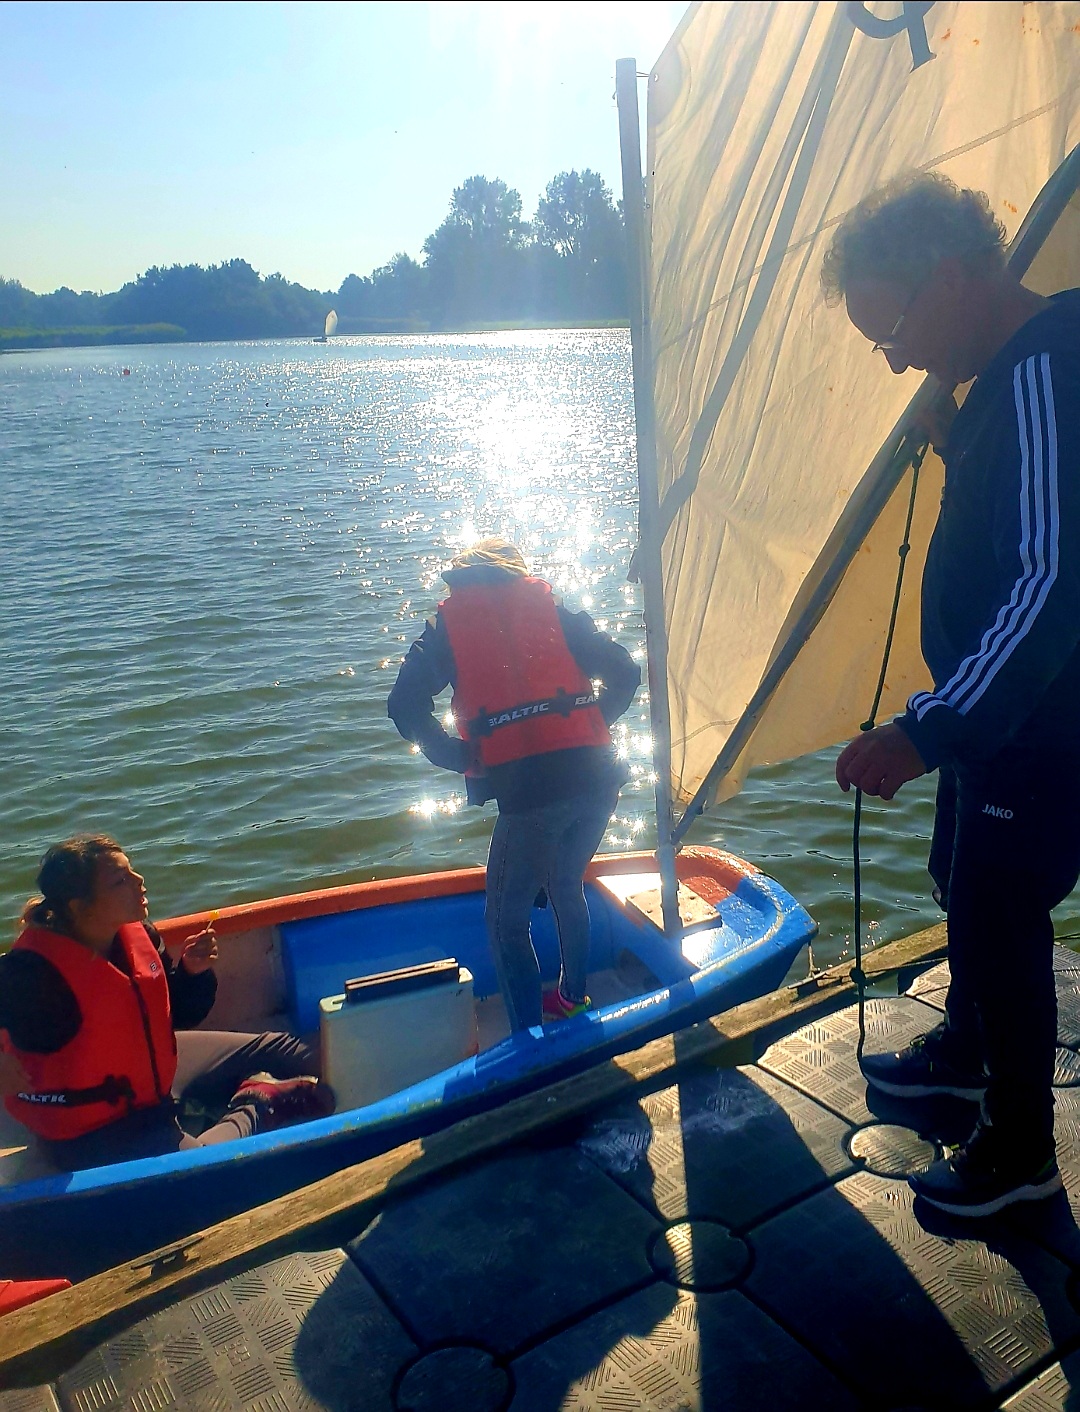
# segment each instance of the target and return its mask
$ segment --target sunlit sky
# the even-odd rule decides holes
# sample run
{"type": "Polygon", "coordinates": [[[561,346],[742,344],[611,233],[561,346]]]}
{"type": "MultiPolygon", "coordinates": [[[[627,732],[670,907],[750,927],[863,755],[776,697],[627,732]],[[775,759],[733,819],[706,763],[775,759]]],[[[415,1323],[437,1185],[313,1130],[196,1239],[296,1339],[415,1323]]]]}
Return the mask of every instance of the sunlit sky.
{"type": "Polygon", "coordinates": [[[29,3],[0,3],[0,273],[41,293],[59,286],[110,291],[151,265],[246,258],[263,274],[277,271],[312,288],[336,289],[348,273],[366,274],[401,249],[417,257],[423,240],[444,217],[453,188],[473,173],[501,177],[521,192],[527,217],[549,178],[562,169],[592,167],[619,192],[617,127],[613,96],[615,59],[633,55],[643,70],[654,61],[687,7],[680,3],[395,3],[29,3]]]}

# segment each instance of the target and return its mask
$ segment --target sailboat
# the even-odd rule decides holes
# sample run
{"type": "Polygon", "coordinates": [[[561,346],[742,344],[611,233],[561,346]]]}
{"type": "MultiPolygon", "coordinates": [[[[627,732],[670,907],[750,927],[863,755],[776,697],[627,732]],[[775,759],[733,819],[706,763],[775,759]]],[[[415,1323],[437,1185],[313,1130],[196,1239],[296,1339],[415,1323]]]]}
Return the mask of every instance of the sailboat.
{"type": "MultiPolygon", "coordinates": [[[[345,1094],[343,1110],[321,1121],[206,1149],[64,1176],[33,1167],[37,1155],[23,1146],[1,1158],[0,1269],[10,1277],[82,1276],[423,1133],[779,985],[814,925],[794,899],[747,863],[685,842],[699,812],[735,792],[753,766],[796,756],[851,736],[865,713],[880,667],[909,495],[910,418],[936,390],[911,374],[896,379],[818,294],[818,268],[831,227],[866,194],[903,169],[928,166],[987,193],[1014,232],[1010,258],[1041,293],[1080,283],[1080,46],[1077,5],[1001,3],[905,5],[898,18],[881,19],[863,4],[694,4],[648,77],[647,182],[642,179],[636,60],[619,61],[617,87],[633,297],[631,303],[640,500],[639,570],[645,607],[656,781],[658,853],[597,858],[586,881],[593,928],[589,986],[599,1008],[545,1029],[507,1037],[483,927],[484,871],[477,868],[316,892],[160,922],[165,941],[178,944],[213,919],[222,943],[215,1027],[307,1029],[369,1015],[367,1063],[327,1075],[345,1094]],[[385,1090],[347,1087],[375,1072],[385,1090]],[[452,1048],[424,1048],[421,1034],[452,1048]]],[[[919,569],[936,513],[943,470],[932,454],[923,464],[882,709],[896,708],[927,679],[917,643],[919,569]]],[[[544,976],[554,976],[558,955],[550,915],[535,913],[534,936],[544,976]]]]}
{"type": "MultiPolygon", "coordinates": [[[[217,1001],[204,1024],[213,1029],[324,1034],[324,1073],[338,1097],[338,1112],[328,1118],[230,1143],[73,1173],[56,1172],[26,1134],[0,1111],[0,1270],[8,1278],[81,1277],[386,1150],[776,988],[817,929],[812,918],[782,887],[750,864],[714,848],[684,848],[678,862],[681,923],[665,932],[659,915],[657,862],[651,854],[631,853],[596,858],[585,881],[591,922],[588,987],[595,1008],[554,1025],[510,1034],[484,924],[485,872],[480,867],[322,890],[156,922],[166,944],[178,946],[212,921],[220,940],[217,1001]]],[[[557,937],[551,909],[536,909],[532,933],[545,984],[555,982],[560,968],[557,937]]],[[[330,311],[321,341],[333,336],[338,316],[330,311]]],[[[662,752],[656,762],[667,774],[670,763],[662,752]]]]}
{"type": "Polygon", "coordinates": [[[322,336],[313,340],[313,342],[320,343],[326,343],[336,333],[338,325],[338,316],[335,310],[330,310],[326,316],[324,326],[324,332],[322,336]]]}

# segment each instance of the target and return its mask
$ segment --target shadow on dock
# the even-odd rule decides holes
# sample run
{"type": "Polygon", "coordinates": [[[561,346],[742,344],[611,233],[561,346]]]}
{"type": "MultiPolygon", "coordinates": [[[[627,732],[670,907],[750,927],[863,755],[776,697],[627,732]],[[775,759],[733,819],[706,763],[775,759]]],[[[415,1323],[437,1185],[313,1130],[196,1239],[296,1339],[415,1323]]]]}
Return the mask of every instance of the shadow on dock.
{"type": "MultiPolygon", "coordinates": [[[[319,1232],[332,1249],[298,1250],[250,1267],[125,1327],[49,1384],[0,1395],[0,1412],[162,1412],[172,1407],[208,1412],[395,1409],[399,1412],[634,1412],[638,1409],[878,1409],[882,1412],[1005,1407],[1020,1412],[1080,1410],[1080,1227],[1080,1063],[1080,975],[1072,961],[1058,968],[1063,1048],[1057,1091],[1058,1146],[1067,1189],[1060,1197],[979,1223],[957,1221],[915,1202],[906,1177],[971,1128],[975,1109],[960,1103],[899,1105],[869,1096],[856,1062],[857,1013],[852,1005],[796,1027],[737,1068],[703,1062],[699,1043],[651,1083],[534,1136],[387,1193],[367,1215],[341,1214],[319,1232]]],[[[894,1050],[938,1021],[941,969],[912,996],[873,998],[867,1005],[868,1048],[894,1050]]]]}

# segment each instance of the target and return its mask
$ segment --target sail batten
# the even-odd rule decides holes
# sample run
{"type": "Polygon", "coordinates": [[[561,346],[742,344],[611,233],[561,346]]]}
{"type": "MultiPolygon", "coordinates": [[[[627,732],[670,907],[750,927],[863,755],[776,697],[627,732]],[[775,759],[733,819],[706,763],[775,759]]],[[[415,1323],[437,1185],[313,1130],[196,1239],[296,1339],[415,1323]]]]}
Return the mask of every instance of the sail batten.
{"type": "MultiPolygon", "coordinates": [[[[826,309],[817,285],[821,259],[836,223],[871,191],[906,170],[931,168],[987,193],[1012,234],[1080,137],[1080,3],[960,3],[887,7],[796,1],[781,5],[702,4],[693,7],[650,76],[647,287],[671,730],[671,786],[676,799],[697,805],[736,791],[749,768],[823,747],[854,733],[872,698],[892,597],[910,457],[897,451],[911,401],[930,395],[914,371],[896,379],[839,311],[826,309]]],[[[882,709],[895,709],[927,680],[918,645],[919,578],[944,473],[932,454],[923,467],[910,561],[882,709]]],[[[1051,288],[1080,283],[1080,246],[1058,241],[1053,270],[1037,276],[1051,288]]],[[[1043,234],[1072,211],[1067,195],[1043,234]]]]}

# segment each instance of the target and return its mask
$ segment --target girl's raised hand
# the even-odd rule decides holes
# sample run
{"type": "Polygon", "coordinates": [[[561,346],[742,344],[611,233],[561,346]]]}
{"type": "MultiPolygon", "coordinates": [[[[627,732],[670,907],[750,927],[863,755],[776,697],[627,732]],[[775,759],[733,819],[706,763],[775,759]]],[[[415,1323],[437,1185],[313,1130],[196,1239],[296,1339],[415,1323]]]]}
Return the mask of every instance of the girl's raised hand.
{"type": "Polygon", "coordinates": [[[211,923],[206,929],[190,939],[186,945],[181,957],[181,964],[189,974],[198,974],[212,968],[219,955],[217,939],[211,923]]]}

